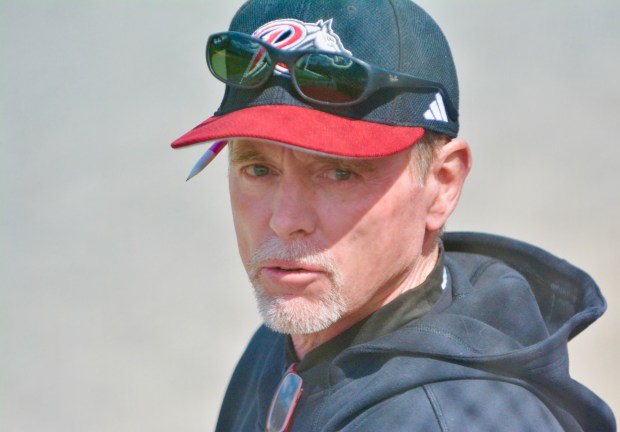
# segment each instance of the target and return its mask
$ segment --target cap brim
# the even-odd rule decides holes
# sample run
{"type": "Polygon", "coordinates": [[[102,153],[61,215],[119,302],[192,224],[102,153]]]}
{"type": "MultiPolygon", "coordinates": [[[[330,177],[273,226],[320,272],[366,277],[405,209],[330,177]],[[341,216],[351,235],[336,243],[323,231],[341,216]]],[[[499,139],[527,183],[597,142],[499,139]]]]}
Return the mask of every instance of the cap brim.
{"type": "Polygon", "coordinates": [[[339,156],[361,158],[368,158],[385,156],[399,152],[415,144],[424,135],[424,129],[420,127],[394,126],[343,117],[308,108],[285,105],[266,105],[246,108],[223,115],[211,117],[172,143],[173,149],[209,141],[239,138],[253,138],[273,141],[318,152],[339,156]]]}

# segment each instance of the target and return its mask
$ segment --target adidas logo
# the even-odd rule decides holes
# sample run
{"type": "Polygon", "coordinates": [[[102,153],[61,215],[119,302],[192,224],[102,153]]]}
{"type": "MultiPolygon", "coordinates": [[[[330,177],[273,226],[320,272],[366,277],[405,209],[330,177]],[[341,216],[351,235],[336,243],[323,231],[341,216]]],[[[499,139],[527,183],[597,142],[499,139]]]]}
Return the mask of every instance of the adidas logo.
{"type": "Polygon", "coordinates": [[[428,120],[432,120],[445,122],[449,121],[447,116],[443,99],[440,93],[435,94],[435,100],[430,104],[430,108],[424,113],[424,118],[428,120]]]}

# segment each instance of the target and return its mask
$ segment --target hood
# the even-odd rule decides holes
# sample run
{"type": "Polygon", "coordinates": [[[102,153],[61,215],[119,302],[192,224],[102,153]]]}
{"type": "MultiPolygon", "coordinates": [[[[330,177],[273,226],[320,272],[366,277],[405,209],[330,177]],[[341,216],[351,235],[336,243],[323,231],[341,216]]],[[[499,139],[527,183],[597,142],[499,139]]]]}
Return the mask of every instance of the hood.
{"type": "Polygon", "coordinates": [[[526,243],[503,237],[485,234],[463,233],[452,233],[444,236],[444,244],[448,252],[467,254],[475,254],[501,261],[514,270],[524,278],[534,296],[549,335],[561,336],[569,340],[581,332],[604,313],[607,306],[598,286],[588,274],[569,263],[541,249],[526,243]]]}
{"type": "Polygon", "coordinates": [[[383,388],[387,394],[438,381],[477,379],[509,382],[525,388],[538,397],[562,423],[565,430],[616,431],[613,413],[602,400],[569,376],[567,342],[603,314],[606,303],[596,283],[584,272],[565,261],[529,244],[498,236],[469,233],[452,233],[444,236],[448,282],[446,291],[435,307],[423,318],[395,332],[368,343],[344,351],[332,364],[331,375],[332,382],[351,379],[347,372],[356,368],[356,375],[362,374],[359,364],[377,364],[371,357],[396,355],[419,363],[420,358],[440,360],[441,366],[427,368],[403,378],[403,374],[395,373],[398,379],[383,388]]]}

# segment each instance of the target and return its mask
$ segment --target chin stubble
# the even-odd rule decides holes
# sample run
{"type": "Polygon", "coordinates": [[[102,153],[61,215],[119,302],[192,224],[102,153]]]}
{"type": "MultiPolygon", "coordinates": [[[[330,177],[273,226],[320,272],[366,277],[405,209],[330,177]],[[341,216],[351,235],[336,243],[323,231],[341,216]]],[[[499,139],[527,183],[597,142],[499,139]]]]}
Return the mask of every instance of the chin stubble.
{"type": "Polygon", "coordinates": [[[253,286],[259,312],[266,326],[277,332],[289,334],[309,334],[318,332],[327,328],[341,318],[346,309],[346,304],[343,294],[343,285],[342,280],[333,260],[327,252],[319,250],[304,242],[284,243],[277,238],[273,238],[261,243],[251,258],[248,275],[253,286]],[[309,299],[305,298],[285,299],[267,294],[260,281],[260,271],[261,263],[270,260],[296,261],[301,263],[320,267],[328,277],[330,283],[328,289],[317,298],[309,299]]]}

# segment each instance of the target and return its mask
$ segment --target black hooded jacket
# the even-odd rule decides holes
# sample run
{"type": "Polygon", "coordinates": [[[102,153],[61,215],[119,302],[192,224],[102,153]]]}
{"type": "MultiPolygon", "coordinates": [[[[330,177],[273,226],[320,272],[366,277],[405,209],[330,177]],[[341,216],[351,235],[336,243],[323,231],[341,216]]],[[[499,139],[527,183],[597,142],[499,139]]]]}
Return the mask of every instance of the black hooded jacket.
{"type": "MultiPolygon", "coordinates": [[[[603,314],[606,304],[595,282],[584,272],[538,248],[506,238],[481,234],[456,233],[444,236],[447,286],[437,303],[421,318],[375,340],[346,348],[334,358],[300,373],[303,379],[303,394],[293,418],[291,431],[391,431],[448,432],[561,431],[616,432],[615,420],[609,407],[594,394],[569,376],[567,342],[603,314]]],[[[264,431],[269,404],[282,375],[289,365],[285,354],[287,337],[273,332],[263,326],[257,331],[236,368],[224,400],[217,427],[217,431],[264,431]]]]}

